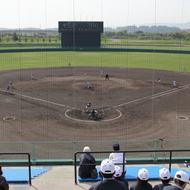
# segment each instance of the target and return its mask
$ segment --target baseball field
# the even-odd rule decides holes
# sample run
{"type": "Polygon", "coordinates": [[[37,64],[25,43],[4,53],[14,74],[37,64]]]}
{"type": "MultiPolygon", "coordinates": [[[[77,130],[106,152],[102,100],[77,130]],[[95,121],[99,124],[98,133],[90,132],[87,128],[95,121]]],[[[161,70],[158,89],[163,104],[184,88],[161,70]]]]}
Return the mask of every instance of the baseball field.
{"type": "MultiPolygon", "coordinates": [[[[131,140],[178,139],[189,139],[190,113],[190,89],[189,91],[190,80],[189,67],[190,55],[176,54],[112,52],[42,52],[40,53],[4,53],[0,54],[1,60],[0,73],[0,111],[0,121],[1,131],[0,136],[1,142],[43,142],[50,141],[54,142],[65,141],[105,141],[120,140],[118,141],[131,140]],[[88,118],[88,114],[85,111],[85,107],[88,102],[91,102],[91,109],[96,107],[99,112],[99,119],[88,118]],[[8,92],[6,89],[10,80],[13,84],[8,92]],[[85,86],[88,81],[91,85],[90,90],[85,86]],[[109,80],[105,80],[105,74],[109,74],[109,80]],[[157,80],[158,76],[163,80],[160,84],[157,80]],[[173,86],[174,79],[178,84],[173,86]],[[31,73],[35,75],[31,79],[31,73]],[[67,66],[70,61],[71,66],[67,66]],[[186,70],[182,70],[185,66],[186,70]]],[[[99,150],[110,148],[99,144],[93,148],[99,150]]],[[[133,143],[124,145],[126,149],[133,148],[133,143]]],[[[145,148],[144,144],[140,144],[138,149],[145,148]]],[[[189,144],[185,143],[182,148],[188,148],[189,144]]],[[[175,142],[175,147],[183,146],[175,142]]],[[[4,150],[3,145],[0,148],[4,150]]]]}

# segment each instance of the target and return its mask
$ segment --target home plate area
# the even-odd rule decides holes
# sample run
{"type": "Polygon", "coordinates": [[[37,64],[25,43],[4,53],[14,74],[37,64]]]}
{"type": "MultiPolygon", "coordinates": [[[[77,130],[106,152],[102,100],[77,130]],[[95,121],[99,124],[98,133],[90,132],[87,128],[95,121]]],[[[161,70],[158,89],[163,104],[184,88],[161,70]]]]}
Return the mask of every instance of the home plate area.
{"type": "Polygon", "coordinates": [[[81,110],[71,109],[66,111],[65,116],[73,120],[80,121],[95,121],[93,120],[100,121],[110,121],[115,120],[120,118],[122,114],[119,110],[115,109],[110,109],[98,110],[98,118],[94,117],[93,116],[89,117],[90,112],[86,112],[85,110],[81,110]]]}

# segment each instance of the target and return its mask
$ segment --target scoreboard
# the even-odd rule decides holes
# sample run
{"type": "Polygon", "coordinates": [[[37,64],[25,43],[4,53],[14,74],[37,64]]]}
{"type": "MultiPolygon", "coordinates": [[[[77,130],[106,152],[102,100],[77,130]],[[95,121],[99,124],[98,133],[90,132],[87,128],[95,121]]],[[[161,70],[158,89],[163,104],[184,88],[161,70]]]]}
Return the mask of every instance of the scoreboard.
{"type": "Polygon", "coordinates": [[[103,22],[96,22],[92,21],[88,22],[82,21],[72,21],[74,22],[66,21],[60,21],[58,22],[59,28],[59,33],[61,33],[61,43],[62,47],[94,47],[98,48],[100,47],[101,39],[101,33],[103,33],[103,22]]]}
{"type": "Polygon", "coordinates": [[[75,22],[64,22],[60,21],[59,24],[59,32],[62,33],[103,33],[103,22],[85,22],[81,21],[75,22]]]}

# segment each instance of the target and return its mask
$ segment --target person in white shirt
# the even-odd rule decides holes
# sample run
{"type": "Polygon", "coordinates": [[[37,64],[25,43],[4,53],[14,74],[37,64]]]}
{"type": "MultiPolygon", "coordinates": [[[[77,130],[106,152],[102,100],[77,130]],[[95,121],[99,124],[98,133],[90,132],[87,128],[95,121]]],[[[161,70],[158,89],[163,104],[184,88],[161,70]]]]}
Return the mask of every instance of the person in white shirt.
{"type": "MultiPolygon", "coordinates": [[[[123,153],[118,151],[120,150],[120,145],[118,143],[114,143],[116,144],[113,144],[113,148],[114,152],[109,155],[109,159],[113,161],[115,166],[121,167],[120,168],[123,174],[122,176],[125,176],[126,171],[125,164],[124,165],[124,171],[123,168],[123,153]]],[[[126,158],[124,158],[124,163],[126,163],[126,158]]]]}

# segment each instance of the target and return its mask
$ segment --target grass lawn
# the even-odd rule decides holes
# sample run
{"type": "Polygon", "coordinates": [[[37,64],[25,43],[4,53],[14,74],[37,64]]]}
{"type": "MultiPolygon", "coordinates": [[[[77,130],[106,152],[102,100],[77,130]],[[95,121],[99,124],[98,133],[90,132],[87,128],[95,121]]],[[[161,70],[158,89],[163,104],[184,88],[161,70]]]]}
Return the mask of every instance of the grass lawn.
{"type": "Polygon", "coordinates": [[[187,73],[190,69],[190,55],[184,54],[178,54],[156,53],[147,53],[125,52],[36,52],[32,53],[1,53],[0,56],[1,63],[0,66],[0,70],[8,70],[30,68],[53,67],[68,66],[69,61],[72,66],[87,66],[108,67],[124,67],[145,68],[156,69],[177,71],[181,71],[184,66],[187,68],[187,73]]]}

